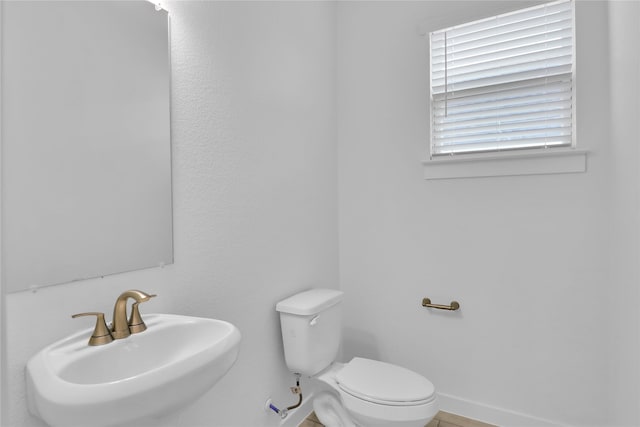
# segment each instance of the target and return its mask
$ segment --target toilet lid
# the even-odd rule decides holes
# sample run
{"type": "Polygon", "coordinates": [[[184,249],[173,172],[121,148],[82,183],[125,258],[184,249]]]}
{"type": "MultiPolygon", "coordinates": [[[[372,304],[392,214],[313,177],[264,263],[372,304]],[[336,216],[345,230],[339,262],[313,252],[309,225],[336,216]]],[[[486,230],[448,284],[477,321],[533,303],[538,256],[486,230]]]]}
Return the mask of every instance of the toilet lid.
{"type": "Polygon", "coordinates": [[[398,405],[405,404],[418,404],[432,400],[435,393],[435,389],[432,383],[421,375],[402,367],[387,363],[363,358],[355,358],[336,374],[336,381],[343,390],[361,399],[377,403],[385,403],[398,405]]]}

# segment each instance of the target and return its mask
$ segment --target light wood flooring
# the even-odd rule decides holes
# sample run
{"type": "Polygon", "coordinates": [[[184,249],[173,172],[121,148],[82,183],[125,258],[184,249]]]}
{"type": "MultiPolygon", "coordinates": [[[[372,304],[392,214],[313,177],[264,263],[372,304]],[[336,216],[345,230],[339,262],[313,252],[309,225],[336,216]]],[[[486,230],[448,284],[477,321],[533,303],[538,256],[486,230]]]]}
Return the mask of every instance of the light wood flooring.
{"type": "MultiPolygon", "coordinates": [[[[446,412],[440,411],[432,421],[428,423],[425,427],[496,427],[496,426],[446,412]]],[[[313,411],[298,427],[325,427],[319,420],[313,411]]]]}

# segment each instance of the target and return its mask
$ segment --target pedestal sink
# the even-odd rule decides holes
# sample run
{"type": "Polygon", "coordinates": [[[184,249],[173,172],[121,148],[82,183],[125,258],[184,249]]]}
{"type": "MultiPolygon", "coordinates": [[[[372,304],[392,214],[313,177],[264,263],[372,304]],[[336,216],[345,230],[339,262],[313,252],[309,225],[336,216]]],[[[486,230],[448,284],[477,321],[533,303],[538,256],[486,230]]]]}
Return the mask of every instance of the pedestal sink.
{"type": "Polygon", "coordinates": [[[164,314],[145,314],[146,331],[100,346],[87,346],[92,329],[79,332],[46,347],[29,360],[26,371],[28,405],[30,412],[52,426],[105,426],[118,425],[154,416],[159,416],[189,404],[207,391],[230,369],[237,359],[241,334],[234,325],[221,320],[164,314]]]}

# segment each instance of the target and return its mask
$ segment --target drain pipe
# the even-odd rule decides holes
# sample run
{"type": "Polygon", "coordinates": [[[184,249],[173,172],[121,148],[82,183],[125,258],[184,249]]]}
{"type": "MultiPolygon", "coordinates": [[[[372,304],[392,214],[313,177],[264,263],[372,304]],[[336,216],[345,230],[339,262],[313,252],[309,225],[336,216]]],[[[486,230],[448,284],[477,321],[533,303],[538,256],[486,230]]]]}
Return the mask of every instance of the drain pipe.
{"type": "Polygon", "coordinates": [[[300,385],[300,380],[301,374],[296,373],[296,387],[290,387],[291,393],[299,395],[299,399],[297,404],[290,406],[285,409],[280,409],[273,404],[270,398],[265,402],[265,411],[272,411],[279,415],[284,420],[287,416],[289,410],[296,409],[302,404],[303,398],[300,385]]]}

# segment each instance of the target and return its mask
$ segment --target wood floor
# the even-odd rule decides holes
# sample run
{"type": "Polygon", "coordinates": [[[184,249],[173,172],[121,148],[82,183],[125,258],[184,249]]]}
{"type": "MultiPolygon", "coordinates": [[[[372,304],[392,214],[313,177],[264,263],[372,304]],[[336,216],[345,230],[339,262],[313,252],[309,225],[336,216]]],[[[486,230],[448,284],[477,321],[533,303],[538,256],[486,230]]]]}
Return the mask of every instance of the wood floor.
{"type": "MultiPolygon", "coordinates": [[[[496,427],[496,426],[446,412],[440,411],[432,421],[428,423],[425,427],[496,427]]],[[[324,427],[324,425],[319,421],[314,412],[312,412],[298,427],[324,427]]]]}

